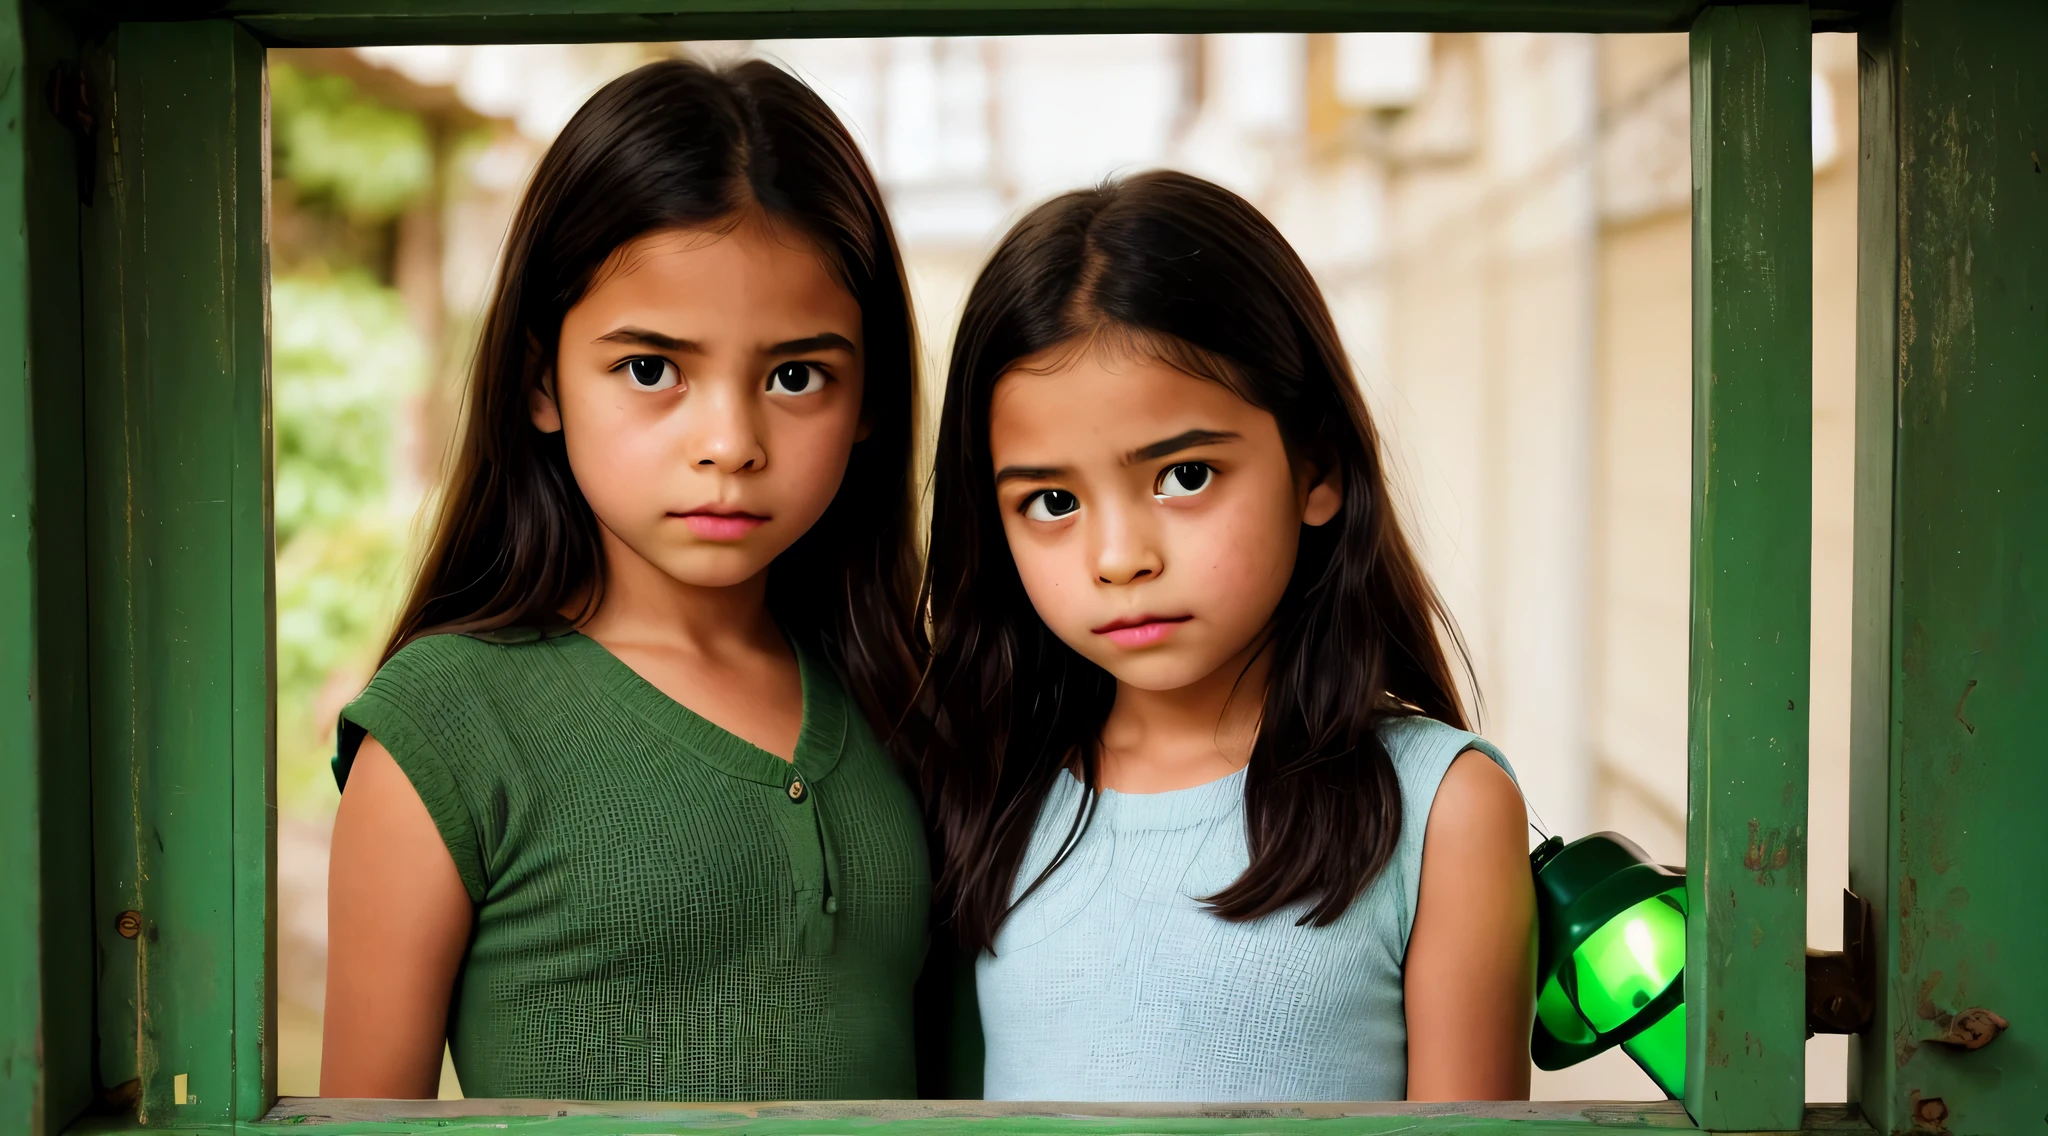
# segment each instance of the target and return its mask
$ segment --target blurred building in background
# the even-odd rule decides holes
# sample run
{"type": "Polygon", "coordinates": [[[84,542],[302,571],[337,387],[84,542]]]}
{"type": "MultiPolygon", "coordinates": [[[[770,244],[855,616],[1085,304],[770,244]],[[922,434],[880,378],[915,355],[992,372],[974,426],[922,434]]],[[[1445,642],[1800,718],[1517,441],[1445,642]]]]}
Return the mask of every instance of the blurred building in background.
{"type": "MultiPolygon", "coordinates": [[[[954,320],[972,278],[1009,222],[1043,198],[1120,172],[1174,166],[1229,184],[1272,217],[1320,280],[1386,441],[1405,517],[1473,655],[1483,731],[1507,751],[1543,827],[1569,837],[1614,828],[1674,865],[1684,859],[1691,435],[1689,93],[1685,36],[1394,34],[1159,35],[397,48],[273,52],[273,287],[279,603],[281,1092],[315,1093],[325,951],[326,845],[336,797],[328,767],[336,711],[369,680],[404,585],[418,514],[437,480],[501,242],[532,164],[578,105],[607,80],[653,58],[767,56],[808,79],[854,128],[886,189],[916,297],[933,409],[954,320]]],[[[1814,49],[1814,546],[1810,942],[1834,948],[1845,876],[1855,192],[1854,41],[1822,35],[1814,49]]],[[[1642,1100],[1659,1094],[1619,1052],[1535,1081],[1537,1097],[1642,1100]]],[[[1808,1099],[1840,1100],[1846,1083],[1844,1038],[1809,1042],[1808,1099]]]]}

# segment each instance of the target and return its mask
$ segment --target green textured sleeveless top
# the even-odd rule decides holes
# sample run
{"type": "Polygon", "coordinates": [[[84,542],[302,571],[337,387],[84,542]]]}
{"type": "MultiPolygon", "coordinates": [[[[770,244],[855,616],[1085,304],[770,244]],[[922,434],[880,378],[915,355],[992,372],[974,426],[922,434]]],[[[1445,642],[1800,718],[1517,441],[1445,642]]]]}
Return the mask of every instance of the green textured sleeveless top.
{"type": "Polygon", "coordinates": [[[430,811],[476,909],[471,943],[457,980],[448,1026],[452,1056],[466,1096],[642,1100],[874,1099],[915,1097],[911,994],[926,948],[929,878],[926,841],[914,797],[827,666],[799,651],[804,715],[793,764],[751,745],[672,701],[595,641],[577,633],[518,630],[483,637],[431,635],[401,650],[344,711],[336,773],[343,778],[365,731],[387,747],[430,811]]]}

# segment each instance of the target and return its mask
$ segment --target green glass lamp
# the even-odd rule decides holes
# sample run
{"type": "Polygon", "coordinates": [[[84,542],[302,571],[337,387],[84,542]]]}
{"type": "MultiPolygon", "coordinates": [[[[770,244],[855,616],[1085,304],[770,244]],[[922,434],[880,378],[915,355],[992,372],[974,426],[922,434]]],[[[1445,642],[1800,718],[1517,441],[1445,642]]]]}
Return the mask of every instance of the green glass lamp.
{"type": "Polygon", "coordinates": [[[1685,950],[1685,874],[1651,862],[1640,847],[1619,834],[1601,831],[1568,844],[1551,836],[1532,855],[1539,917],[1538,1002],[1531,1051],[1537,1067],[1551,1071],[1573,1065],[1618,1044],[1670,1098],[1682,1097],[1685,1071],[1685,1019],[1683,997],[1685,950]]]}

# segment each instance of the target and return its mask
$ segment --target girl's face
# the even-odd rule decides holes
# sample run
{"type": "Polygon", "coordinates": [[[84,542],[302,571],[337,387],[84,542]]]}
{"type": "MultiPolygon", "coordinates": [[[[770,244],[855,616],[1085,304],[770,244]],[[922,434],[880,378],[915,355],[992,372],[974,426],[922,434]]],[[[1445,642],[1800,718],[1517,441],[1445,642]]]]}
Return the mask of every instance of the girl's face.
{"type": "Polygon", "coordinates": [[[1058,348],[1024,360],[998,381],[991,402],[991,449],[1001,517],[1022,582],[1039,616],[1060,639],[1123,683],[1145,690],[1173,690],[1196,683],[1240,655],[1263,632],[1286,588],[1295,564],[1300,526],[1325,524],[1341,505],[1337,482],[1288,457],[1276,419],[1212,381],[1197,378],[1135,352],[1109,357],[1092,348],[1065,359],[1058,348]]]}
{"type": "Polygon", "coordinates": [[[532,419],[542,431],[562,430],[573,475],[604,531],[678,582],[720,588],[753,579],[821,517],[840,485],[853,444],[864,435],[861,311],[809,241],[764,219],[749,219],[730,231],[665,230],[637,239],[615,253],[588,294],[565,315],[552,380],[532,398],[532,419]]]}

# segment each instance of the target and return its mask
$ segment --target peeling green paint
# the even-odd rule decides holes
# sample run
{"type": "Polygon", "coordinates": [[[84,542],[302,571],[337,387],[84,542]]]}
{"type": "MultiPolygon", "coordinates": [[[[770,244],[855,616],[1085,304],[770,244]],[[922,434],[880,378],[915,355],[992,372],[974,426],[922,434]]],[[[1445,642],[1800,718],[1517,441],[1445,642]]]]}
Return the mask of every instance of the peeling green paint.
{"type": "Polygon", "coordinates": [[[274,981],[270,541],[262,47],[230,21],[120,25],[100,61],[107,102],[103,192],[86,233],[88,307],[86,442],[92,471],[87,506],[95,550],[89,574],[95,701],[96,848],[102,1083],[138,1080],[140,1115],[149,1122],[198,1122],[259,1117],[271,1098],[274,981]],[[139,911],[143,932],[131,939],[117,933],[118,912],[139,911]],[[189,1087],[182,1101],[172,1091],[181,1075],[189,1087]]]}
{"type": "Polygon", "coordinates": [[[1692,28],[1694,457],[1686,998],[1688,1046],[1685,1104],[1701,1127],[1720,1130],[1786,1130],[1798,1126],[1803,1100],[1805,908],[1812,431],[1811,367],[1810,14],[1804,5],[1708,7],[1692,28]]]}
{"type": "Polygon", "coordinates": [[[2036,162],[2048,121],[2048,8],[2029,0],[1897,0],[1884,23],[1864,34],[1862,253],[1859,284],[1858,575],[1852,744],[1851,886],[1872,900],[1880,969],[1873,1029],[1852,1048],[1853,1091],[1882,1131],[2043,1132],[2048,1098],[2048,948],[2036,886],[2048,861],[2047,768],[2038,753],[2048,716],[2048,471],[2039,458],[2048,447],[2048,181],[2036,162]],[[1980,1049],[1937,1043],[1968,1010],[1982,1007],[2013,1025],[1980,1049]]]}

